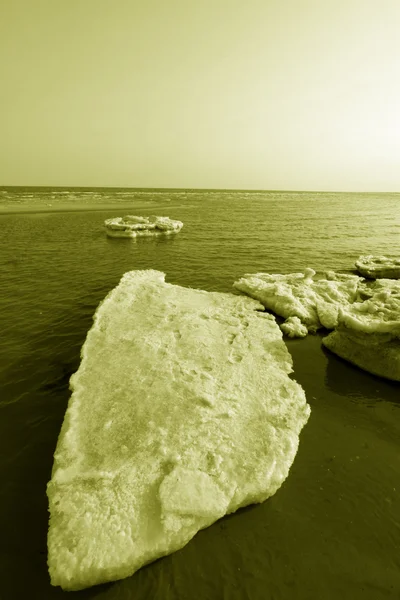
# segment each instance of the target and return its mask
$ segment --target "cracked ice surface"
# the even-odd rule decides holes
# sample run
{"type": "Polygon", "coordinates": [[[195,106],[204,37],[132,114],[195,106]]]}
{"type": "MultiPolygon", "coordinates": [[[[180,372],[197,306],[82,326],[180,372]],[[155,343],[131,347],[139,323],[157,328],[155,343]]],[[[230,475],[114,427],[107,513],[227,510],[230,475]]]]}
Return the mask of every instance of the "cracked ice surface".
{"type": "Polygon", "coordinates": [[[182,222],[177,220],[173,220],[168,217],[162,217],[158,216],[150,217],[144,217],[129,215],[128,216],[107,219],[104,223],[108,237],[129,237],[133,238],[138,236],[149,235],[171,234],[179,232],[183,226],[182,222]]]}
{"type": "Polygon", "coordinates": [[[82,350],[81,366],[71,379],[72,392],[56,448],[52,477],[47,489],[49,504],[48,563],[52,584],[73,590],[129,576],[145,564],[182,547],[201,529],[242,506],[263,501],[276,492],[286,478],[297,451],[300,432],[311,413],[302,388],[287,375],[292,371],[292,361],[273,317],[260,311],[263,307],[256,301],[245,296],[196,290],[165,283],[163,272],[151,271],[128,271],[100,305],[82,350]]]}

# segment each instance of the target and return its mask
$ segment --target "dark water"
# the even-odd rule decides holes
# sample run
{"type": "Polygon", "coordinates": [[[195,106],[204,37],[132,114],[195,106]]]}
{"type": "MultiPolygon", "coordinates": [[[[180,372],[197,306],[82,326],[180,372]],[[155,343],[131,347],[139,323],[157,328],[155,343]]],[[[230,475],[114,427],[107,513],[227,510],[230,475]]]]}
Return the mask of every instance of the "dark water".
{"type": "MultiPolygon", "coordinates": [[[[1,284],[0,307],[0,427],[1,513],[0,599],[52,599],[68,594],[50,585],[46,566],[47,502],[45,490],[51,471],[53,454],[69,396],[68,379],[79,366],[79,353],[97,305],[127,270],[152,268],[164,271],[168,282],[209,290],[230,291],[233,281],[249,271],[292,272],[308,267],[350,270],[360,253],[389,253],[400,257],[400,195],[160,191],[65,190],[7,191],[0,200],[3,212],[18,206],[26,210],[44,207],[49,211],[62,207],[116,205],[108,210],[89,212],[36,212],[0,215],[0,262],[1,284]],[[102,225],[105,218],[127,214],[161,214],[184,221],[184,229],[175,237],[130,240],[106,238],[102,225]]],[[[400,385],[367,374],[321,349],[321,336],[310,336],[305,340],[287,341],[294,360],[294,376],[305,390],[313,412],[301,435],[299,451],[288,478],[277,494],[262,505],[252,506],[222,520],[198,534],[185,548],[144,568],[126,580],[70,594],[75,598],[195,600],[316,600],[400,598],[400,385]]]]}

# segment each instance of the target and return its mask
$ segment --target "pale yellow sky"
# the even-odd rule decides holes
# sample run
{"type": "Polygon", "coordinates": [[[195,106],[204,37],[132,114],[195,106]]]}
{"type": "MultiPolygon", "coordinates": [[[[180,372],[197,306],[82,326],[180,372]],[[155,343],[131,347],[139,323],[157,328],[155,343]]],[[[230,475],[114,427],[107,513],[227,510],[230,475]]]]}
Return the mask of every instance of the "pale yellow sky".
{"type": "Polygon", "coordinates": [[[120,186],[373,191],[400,191],[400,0],[130,0],[3,0],[0,4],[0,185],[120,186]]]}

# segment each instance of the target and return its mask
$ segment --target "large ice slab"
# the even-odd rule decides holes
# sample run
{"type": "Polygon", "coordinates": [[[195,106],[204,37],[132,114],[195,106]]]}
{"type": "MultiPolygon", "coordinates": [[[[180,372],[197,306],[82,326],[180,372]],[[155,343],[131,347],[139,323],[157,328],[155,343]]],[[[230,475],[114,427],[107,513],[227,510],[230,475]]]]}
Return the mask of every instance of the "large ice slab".
{"type": "Polygon", "coordinates": [[[138,236],[149,235],[171,234],[179,232],[183,226],[182,222],[177,220],[173,220],[168,217],[155,216],[149,217],[143,217],[131,215],[108,219],[104,223],[108,237],[128,237],[133,238],[138,236]]]}
{"type": "Polygon", "coordinates": [[[189,289],[165,283],[163,273],[156,271],[133,271],[125,274],[120,283],[99,306],[82,350],[82,363],[71,379],[72,393],[55,452],[52,476],[47,488],[50,516],[48,539],[48,563],[52,584],[73,590],[129,576],[143,565],[182,547],[201,529],[242,506],[263,501],[276,492],[286,478],[297,451],[300,432],[311,413],[302,388],[287,375],[292,371],[292,362],[274,318],[264,312],[258,302],[245,296],[189,289]]]}
{"type": "Polygon", "coordinates": [[[304,327],[311,332],[315,331],[322,327],[332,329],[336,326],[339,307],[347,305],[355,301],[357,297],[359,282],[363,279],[355,275],[341,274],[328,270],[323,276],[315,278],[316,272],[308,267],[303,273],[295,273],[286,275],[263,273],[247,274],[233,284],[236,289],[259,301],[269,310],[286,319],[297,317],[303,326],[294,327],[292,322],[282,325],[283,331],[292,336],[304,336],[304,327]]]}
{"type": "Polygon", "coordinates": [[[364,255],[359,257],[355,263],[355,265],[360,274],[368,278],[377,279],[381,278],[400,279],[400,258],[391,258],[384,256],[364,255]]]}
{"type": "Polygon", "coordinates": [[[339,312],[337,329],[322,340],[324,346],[338,355],[363,369],[380,376],[390,379],[400,381],[400,281],[393,281],[382,279],[363,287],[364,300],[341,308],[339,312]]]}

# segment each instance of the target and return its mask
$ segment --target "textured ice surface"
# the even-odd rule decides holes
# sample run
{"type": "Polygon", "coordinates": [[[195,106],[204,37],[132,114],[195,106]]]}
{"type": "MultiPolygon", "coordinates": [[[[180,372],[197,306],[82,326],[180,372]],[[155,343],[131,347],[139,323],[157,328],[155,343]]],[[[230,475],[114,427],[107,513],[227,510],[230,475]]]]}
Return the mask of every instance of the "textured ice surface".
{"type": "MultiPolygon", "coordinates": [[[[363,280],[355,275],[340,274],[332,271],[325,272],[325,278],[314,278],[315,271],[308,268],[304,272],[285,275],[264,273],[248,274],[233,284],[235,288],[260,301],[266,308],[287,319],[291,317],[297,317],[308,331],[315,331],[322,327],[333,329],[337,322],[338,307],[354,302],[357,297],[358,283],[363,280]]],[[[298,329],[302,337],[305,329],[298,329]]],[[[287,333],[287,327],[283,326],[283,331],[287,333]]],[[[291,331],[294,336],[296,332],[292,327],[291,331]]]]}
{"type": "Polygon", "coordinates": [[[389,333],[394,337],[400,337],[400,281],[390,281],[381,279],[368,286],[362,287],[364,298],[362,301],[341,307],[339,315],[339,322],[349,328],[357,330],[363,333],[389,333]]]}
{"type": "Polygon", "coordinates": [[[104,224],[108,235],[112,237],[134,237],[144,235],[153,235],[177,233],[183,226],[183,222],[176,220],[171,220],[170,218],[157,216],[151,217],[144,217],[128,215],[124,217],[119,217],[111,219],[107,219],[104,224]]]}
{"type": "Polygon", "coordinates": [[[364,300],[340,308],[338,315],[338,325],[335,331],[323,339],[323,344],[329,349],[345,359],[374,374],[400,381],[400,281],[381,279],[368,286],[361,286],[364,300]]]}
{"type": "Polygon", "coordinates": [[[289,317],[285,322],[280,325],[281,330],[289,337],[306,337],[308,334],[307,326],[303,325],[298,317],[289,317]]]}
{"type": "Polygon", "coordinates": [[[260,301],[265,307],[286,319],[280,326],[282,331],[290,337],[304,337],[308,331],[315,331],[322,327],[336,330],[322,340],[325,346],[343,358],[372,373],[400,381],[400,280],[381,279],[371,282],[355,275],[341,274],[330,271],[324,273],[325,277],[315,278],[315,272],[311,269],[307,269],[302,273],[285,275],[261,273],[247,275],[233,284],[235,288],[260,301]]]}
{"type": "Polygon", "coordinates": [[[52,476],[47,488],[50,516],[48,539],[48,563],[52,584],[73,590],[129,576],[143,565],[182,547],[201,529],[242,506],[263,501],[276,492],[287,476],[297,451],[300,430],[307,421],[310,410],[301,387],[289,378],[292,362],[274,318],[260,311],[263,307],[256,301],[245,296],[189,289],[165,283],[163,273],[156,271],[133,271],[125,274],[120,283],[106,298],[98,308],[83,348],[81,366],[71,379],[72,393],[55,452],[52,476]]]}
{"type": "Polygon", "coordinates": [[[400,258],[389,258],[385,256],[378,256],[368,255],[366,256],[360,256],[355,263],[356,268],[364,277],[373,278],[383,278],[400,279],[400,258]]]}

